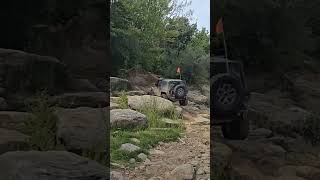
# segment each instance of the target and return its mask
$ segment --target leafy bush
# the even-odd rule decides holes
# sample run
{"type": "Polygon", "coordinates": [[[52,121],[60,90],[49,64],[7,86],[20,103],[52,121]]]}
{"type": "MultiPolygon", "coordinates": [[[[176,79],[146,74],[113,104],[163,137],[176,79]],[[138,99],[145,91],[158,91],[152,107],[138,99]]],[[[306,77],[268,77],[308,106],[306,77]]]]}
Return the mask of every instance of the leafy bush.
{"type": "Polygon", "coordinates": [[[119,98],[117,102],[119,106],[119,108],[123,109],[127,109],[128,107],[128,98],[126,92],[122,91],[120,94],[119,98]]]}
{"type": "Polygon", "coordinates": [[[27,120],[24,125],[24,132],[30,136],[28,140],[32,148],[36,150],[45,151],[55,149],[56,145],[56,141],[55,137],[56,133],[56,126],[57,118],[54,114],[54,107],[51,107],[48,100],[48,97],[45,91],[39,93],[35,96],[31,98],[27,101],[27,105],[30,110],[30,112],[34,115],[27,120]]]}

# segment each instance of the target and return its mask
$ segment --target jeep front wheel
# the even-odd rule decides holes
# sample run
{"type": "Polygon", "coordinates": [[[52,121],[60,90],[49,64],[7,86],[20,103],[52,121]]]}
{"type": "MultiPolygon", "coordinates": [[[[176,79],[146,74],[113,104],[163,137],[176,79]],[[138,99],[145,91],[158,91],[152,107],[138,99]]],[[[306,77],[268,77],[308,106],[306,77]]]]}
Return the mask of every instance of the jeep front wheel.
{"type": "Polygon", "coordinates": [[[249,121],[245,113],[242,113],[238,118],[229,123],[226,123],[222,125],[222,132],[224,137],[228,139],[237,140],[241,140],[246,139],[249,133],[249,121]]]}
{"type": "Polygon", "coordinates": [[[179,104],[182,106],[186,106],[188,104],[188,100],[186,99],[182,100],[179,100],[179,104]]]}

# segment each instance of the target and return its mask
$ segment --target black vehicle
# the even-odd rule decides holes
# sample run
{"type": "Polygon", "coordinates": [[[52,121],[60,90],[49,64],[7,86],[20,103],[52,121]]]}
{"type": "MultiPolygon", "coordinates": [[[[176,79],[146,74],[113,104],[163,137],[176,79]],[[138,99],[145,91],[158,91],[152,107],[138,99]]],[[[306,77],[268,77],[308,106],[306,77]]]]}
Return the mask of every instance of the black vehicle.
{"type": "Polygon", "coordinates": [[[210,99],[212,103],[211,104],[211,120],[213,125],[221,125],[223,134],[225,138],[232,139],[244,139],[248,136],[249,130],[249,121],[247,117],[248,108],[247,106],[249,98],[250,93],[249,93],[245,79],[242,62],[238,61],[226,60],[225,58],[215,57],[210,60],[211,66],[211,72],[210,76],[211,82],[211,95],[210,99]],[[228,63],[228,69],[227,66],[227,61],[228,63]]]}

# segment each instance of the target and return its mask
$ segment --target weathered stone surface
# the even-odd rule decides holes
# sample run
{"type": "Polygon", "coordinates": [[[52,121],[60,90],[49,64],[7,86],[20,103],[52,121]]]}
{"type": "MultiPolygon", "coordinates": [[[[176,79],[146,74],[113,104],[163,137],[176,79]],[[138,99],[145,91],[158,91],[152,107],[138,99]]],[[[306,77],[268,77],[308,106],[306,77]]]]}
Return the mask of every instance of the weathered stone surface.
{"type": "Polygon", "coordinates": [[[110,121],[111,127],[127,128],[138,127],[146,126],[148,122],[147,121],[147,117],[143,114],[133,110],[129,109],[115,109],[110,111],[110,121]]]}
{"type": "MultiPolygon", "coordinates": [[[[88,80],[86,79],[81,79],[69,78],[67,83],[67,87],[66,87],[68,91],[79,92],[97,92],[101,91],[93,84],[88,80]]],[[[105,92],[107,91],[102,91],[105,92]]]]}
{"type": "Polygon", "coordinates": [[[124,180],[124,178],[122,174],[122,173],[114,171],[111,171],[110,176],[111,180],[124,180]]]}
{"type": "Polygon", "coordinates": [[[188,164],[183,164],[185,165],[181,165],[175,168],[170,174],[170,175],[169,179],[172,180],[191,180],[195,179],[196,176],[194,167],[192,165],[188,164]]]}
{"type": "Polygon", "coordinates": [[[116,77],[110,77],[110,86],[111,86],[110,88],[111,92],[127,91],[132,89],[132,87],[129,81],[125,79],[123,79],[116,77]]]}
{"type": "Polygon", "coordinates": [[[172,102],[163,98],[155,96],[145,95],[143,96],[128,96],[128,106],[132,109],[137,110],[146,107],[155,107],[159,109],[159,111],[165,112],[174,110],[174,106],[172,102]]]}
{"type": "Polygon", "coordinates": [[[112,102],[110,102],[110,110],[117,109],[119,109],[119,104],[112,102]]]}
{"type": "Polygon", "coordinates": [[[80,92],[78,93],[67,93],[57,96],[53,97],[51,100],[52,103],[55,104],[60,107],[67,108],[86,107],[98,108],[101,107],[106,107],[108,103],[108,98],[106,93],[102,92],[80,92]]]}
{"type": "Polygon", "coordinates": [[[107,118],[106,113],[104,109],[97,108],[97,109],[85,107],[81,107],[74,109],[66,109],[60,108],[54,113],[58,116],[57,129],[57,136],[58,140],[64,144],[68,150],[94,150],[103,152],[106,148],[107,138],[106,120],[107,118]]]}
{"type": "Polygon", "coordinates": [[[213,155],[212,159],[213,163],[214,166],[220,169],[224,169],[229,167],[231,163],[232,151],[228,146],[220,143],[216,143],[214,142],[213,146],[213,150],[212,155],[213,155]]]}
{"type": "Polygon", "coordinates": [[[198,104],[208,104],[209,100],[209,97],[208,99],[209,95],[208,97],[201,94],[201,92],[197,90],[191,90],[188,92],[188,96],[189,100],[198,104]]]}
{"type": "Polygon", "coordinates": [[[5,87],[7,88],[7,92],[13,93],[16,92],[35,92],[40,89],[46,88],[48,91],[55,92],[64,88],[65,82],[66,73],[65,69],[65,65],[63,64],[56,58],[27,53],[22,51],[7,49],[0,49],[0,64],[3,64],[5,71],[6,76],[5,87]]]}
{"type": "Polygon", "coordinates": [[[0,154],[2,154],[9,151],[23,150],[27,150],[29,147],[27,140],[28,136],[21,133],[13,130],[9,130],[0,128],[0,154]]]}
{"type": "Polygon", "coordinates": [[[140,160],[144,161],[148,158],[146,154],[142,153],[141,153],[137,156],[140,160]]]}
{"type": "Polygon", "coordinates": [[[128,143],[124,144],[122,144],[120,148],[120,150],[128,152],[134,152],[140,150],[141,148],[135,145],[128,143]]]}
{"type": "Polygon", "coordinates": [[[19,131],[23,131],[23,126],[27,119],[33,116],[32,115],[32,114],[24,112],[5,111],[0,111],[0,128],[2,128],[19,131]]]}
{"type": "Polygon", "coordinates": [[[20,180],[34,180],[38,179],[45,180],[61,180],[74,179],[97,180],[106,180],[110,177],[107,176],[108,169],[104,167],[96,162],[69,152],[63,151],[46,151],[48,152],[30,151],[25,152],[21,151],[17,151],[15,152],[8,152],[0,156],[0,175],[1,179],[20,180]]]}

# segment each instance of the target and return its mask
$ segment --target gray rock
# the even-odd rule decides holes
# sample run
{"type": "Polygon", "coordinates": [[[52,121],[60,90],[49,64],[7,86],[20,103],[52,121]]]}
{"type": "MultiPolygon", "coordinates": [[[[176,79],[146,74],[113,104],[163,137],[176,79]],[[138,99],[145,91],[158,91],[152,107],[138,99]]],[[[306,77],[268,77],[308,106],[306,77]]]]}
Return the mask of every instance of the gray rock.
{"type": "Polygon", "coordinates": [[[1,170],[0,175],[1,179],[20,180],[34,180],[38,179],[47,180],[64,180],[69,179],[104,180],[108,180],[107,173],[108,169],[94,161],[88,159],[69,152],[63,151],[46,151],[48,152],[30,151],[25,152],[21,151],[14,152],[8,152],[0,156],[0,168],[1,170]]]}
{"type": "Polygon", "coordinates": [[[128,143],[124,144],[122,144],[120,148],[120,150],[128,152],[135,152],[140,150],[141,148],[135,145],[128,143]]]}
{"type": "Polygon", "coordinates": [[[213,166],[218,168],[219,169],[224,169],[230,166],[231,162],[232,155],[232,151],[227,145],[219,143],[213,143],[213,148],[212,153],[213,157],[211,157],[213,164],[213,166]]]}
{"type": "Polygon", "coordinates": [[[196,175],[195,172],[195,170],[192,165],[188,164],[183,164],[185,165],[181,165],[177,167],[172,171],[171,171],[170,175],[171,175],[170,179],[181,180],[194,180],[196,175]]]}
{"type": "Polygon", "coordinates": [[[23,131],[23,127],[25,122],[30,118],[32,117],[32,114],[23,112],[5,111],[0,111],[0,128],[2,128],[19,131],[23,131]]]}
{"type": "Polygon", "coordinates": [[[90,150],[94,149],[102,152],[105,150],[107,141],[106,137],[107,133],[106,124],[106,118],[107,118],[105,109],[97,109],[85,107],[82,107],[74,109],[64,109],[60,108],[54,113],[58,116],[57,129],[57,139],[65,145],[68,150],[90,150]]]}
{"type": "MultiPolygon", "coordinates": [[[[68,81],[67,86],[67,90],[75,92],[99,92],[102,90],[100,90],[93,84],[88,80],[86,79],[81,79],[69,78],[68,81]]],[[[107,91],[102,91],[105,92],[107,91]]]]}
{"type": "Polygon", "coordinates": [[[66,70],[66,66],[57,59],[52,57],[44,56],[40,56],[35,54],[27,53],[22,51],[7,49],[0,49],[0,64],[3,64],[5,67],[6,80],[5,87],[7,88],[7,92],[21,92],[26,93],[26,91],[31,92],[36,92],[37,90],[46,88],[48,91],[52,91],[63,90],[65,86],[67,73],[66,70]]]}
{"type": "Polygon", "coordinates": [[[143,154],[145,153],[141,153],[137,156],[140,160],[145,161],[147,159],[147,155],[143,154]]]}
{"type": "Polygon", "coordinates": [[[209,97],[208,99],[209,95],[208,97],[201,94],[201,92],[197,90],[191,90],[188,92],[188,96],[189,100],[198,104],[208,104],[209,100],[209,97]]]}
{"type": "Polygon", "coordinates": [[[108,103],[108,98],[106,93],[102,92],[80,92],[78,93],[67,93],[51,98],[51,103],[56,105],[60,107],[67,108],[87,107],[97,108],[102,107],[106,107],[108,103]]]}
{"type": "Polygon", "coordinates": [[[259,128],[257,129],[256,129],[250,132],[250,136],[253,137],[265,138],[269,138],[273,136],[273,132],[271,130],[263,128],[259,128]]]}
{"type": "Polygon", "coordinates": [[[129,163],[133,164],[137,162],[136,161],[134,158],[131,158],[129,161],[129,163]]]}
{"type": "Polygon", "coordinates": [[[166,118],[162,118],[161,121],[168,127],[177,127],[181,126],[182,122],[179,121],[166,118]]]}
{"type": "Polygon", "coordinates": [[[175,108],[172,102],[166,99],[160,97],[147,95],[143,95],[145,96],[128,96],[128,106],[132,109],[137,110],[148,107],[154,107],[158,109],[159,111],[164,112],[171,111],[175,108]]]}
{"type": "Polygon", "coordinates": [[[112,102],[110,102],[110,110],[117,109],[119,109],[119,104],[112,102]]]}
{"type": "Polygon", "coordinates": [[[26,150],[30,149],[29,148],[29,145],[27,141],[28,136],[21,133],[13,130],[9,130],[0,128],[0,154],[2,154],[9,151],[26,150]]]}
{"type": "Polygon", "coordinates": [[[115,109],[110,111],[110,121],[111,127],[123,128],[142,127],[147,125],[147,117],[143,114],[133,110],[129,109],[115,109]]]}
{"type": "Polygon", "coordinates": [[[132,87],[129,81],[125,79],[123,79],[116,77],[110,77],[110,86],[111,86],[110,88],[111,92],[127,91],[132,89],[132,87]]]}
{"type": "Polygon", "coordinates": [[[114,171],[111,171],[110,176],[111,180],[124,180],[124,178],[122,174],[122,173],[114,171]]]}
{"type": "Polygon", "coordinates": [[[139,139],[135,138],[132,138],[129,140],[137,144],[140,144],[141,141],[139,139]]]}

